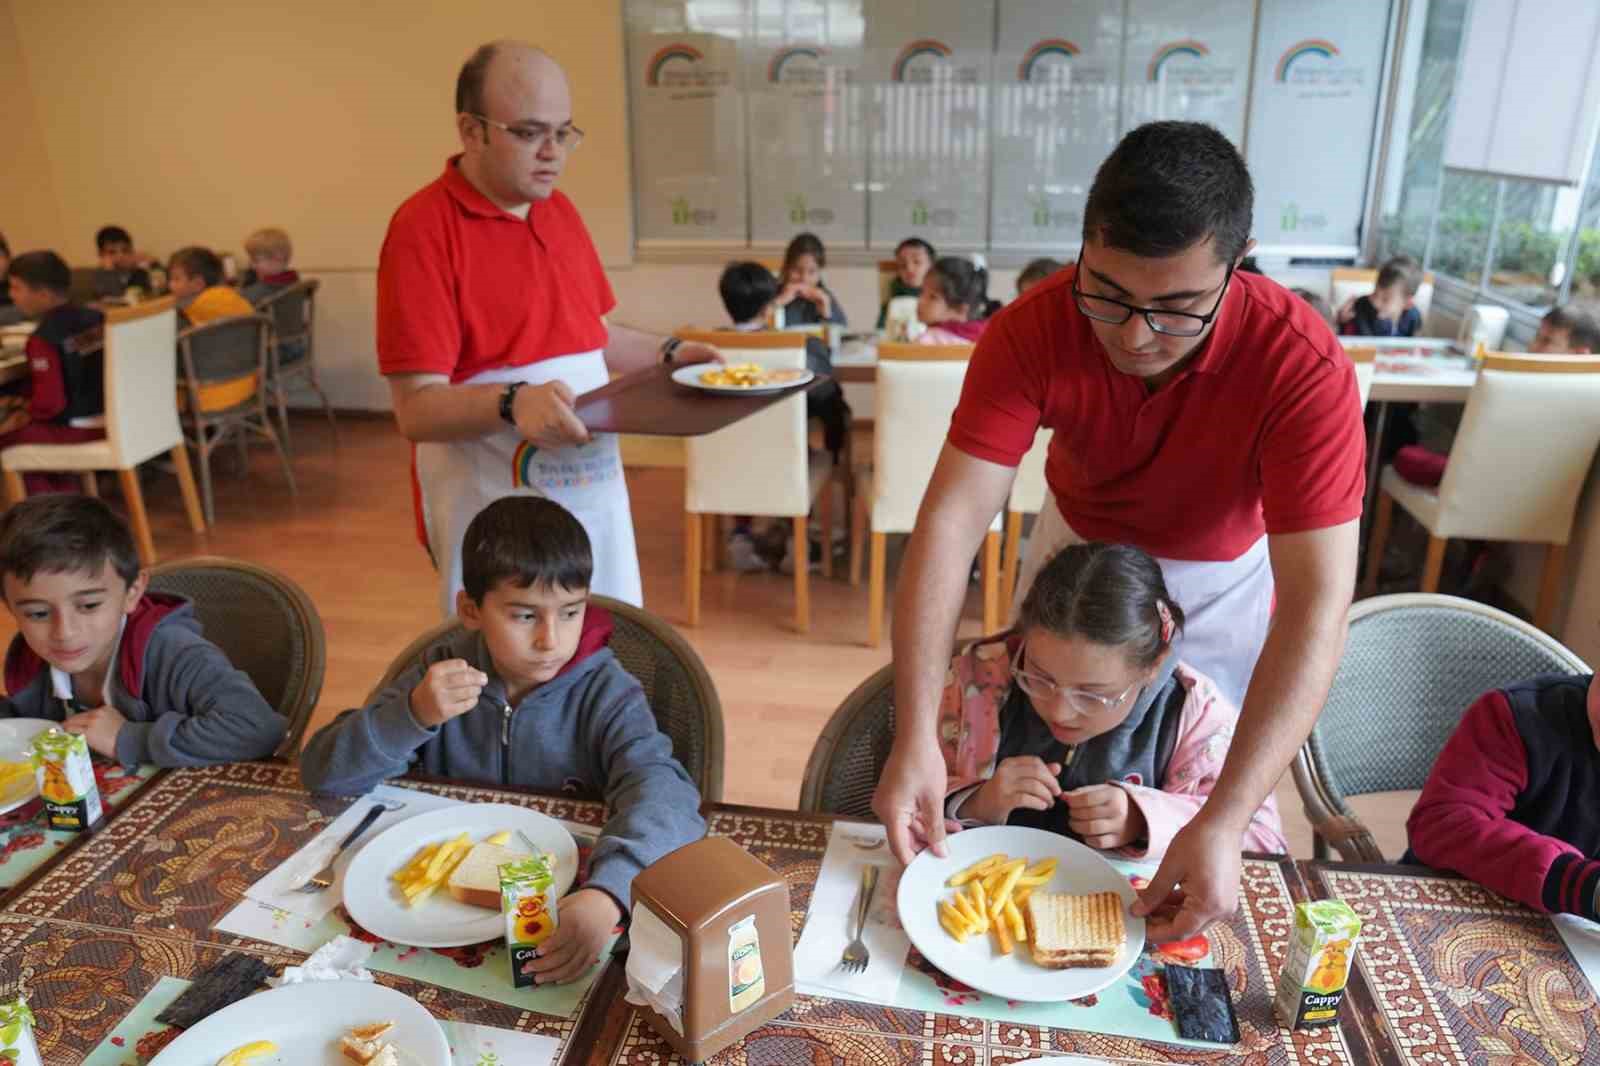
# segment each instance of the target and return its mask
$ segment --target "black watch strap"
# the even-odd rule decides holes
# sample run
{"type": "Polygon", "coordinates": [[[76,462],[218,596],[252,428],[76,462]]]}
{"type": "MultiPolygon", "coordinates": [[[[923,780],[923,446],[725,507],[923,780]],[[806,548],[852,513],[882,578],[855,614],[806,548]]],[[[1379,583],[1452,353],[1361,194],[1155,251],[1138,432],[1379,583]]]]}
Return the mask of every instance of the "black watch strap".
{"type": "Polygon", "coordinates": [[[674,362],[676,350],[684,343],[680,338],[672,337],[663,342],[660,349],[663,363],[669,364],[674,362]]]}
{"type": "Polygon", "coordinates": [[[507,384],[500,397],[499,404],[499,414],[501,419],[509,425],[515,426],[514,402],[516,393],[527,382],[518,381],[507,384]]]}

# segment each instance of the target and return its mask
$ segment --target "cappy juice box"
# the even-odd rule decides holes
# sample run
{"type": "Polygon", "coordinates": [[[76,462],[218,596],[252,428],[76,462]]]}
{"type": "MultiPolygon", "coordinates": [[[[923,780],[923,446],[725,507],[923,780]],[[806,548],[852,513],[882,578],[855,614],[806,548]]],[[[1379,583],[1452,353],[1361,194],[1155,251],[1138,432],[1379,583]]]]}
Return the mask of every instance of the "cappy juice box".
{"type": "Polygon", "coordinates": [[[101,820],[102,806],[87,742],[83,736],[50,729],[35,736],[32,742],[31,757],[40,794],[43,800],[49,828],[77,832],[90,828],[101,820]]]}
{"type": "Polygon", "coordinates": [[[515,987],[526,987],[535,984],[531,963],[535,957],[535,949],[555,932],[559,920],[554,878],[549,856],[539,855],[499,866],[499,871],[506,942],[515,987]]]}
{"type": "Polygon", "coordinates": [[[1277,987],[1276,1006],[1281,1023],[1293,1030],[1332,1024],[1336,1021],[1361,928],[1361,920],[1346,902],[1339,900],[1321,900],[1296,905],[1292,937],[1277,987]]]}

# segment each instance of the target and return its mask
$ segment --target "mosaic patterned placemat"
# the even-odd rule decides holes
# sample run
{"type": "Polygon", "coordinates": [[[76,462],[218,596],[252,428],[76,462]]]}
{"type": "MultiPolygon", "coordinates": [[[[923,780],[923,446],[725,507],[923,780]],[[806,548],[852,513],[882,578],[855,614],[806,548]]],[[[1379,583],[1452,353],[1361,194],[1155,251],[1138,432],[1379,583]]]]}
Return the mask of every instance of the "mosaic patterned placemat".
{"type": "Polygon", "coordinates": [[[1314,892],[1349,902],[1364,922],[1351,983],[1351,1004],[1363,1013],[1384,1057],[1392,1061],[1537,1066],[1600,1063],[1600,1018],[1595,995],[1549,919],[1470,882],[1443,875],[1313,863],[1308,869],[1314,892]]]}
{"type": "MultiPolygon", "coordinates": [[[[18,885],[36,870],[53,860],[62,850],[78,839],[80,834],[48,829],[41,799],[36,799],[0,817],[0,890],[10,890],[18,885]]],[[[128,770],[119,765],[96,760],[94,764],[96,778],[108,818],[122,807],[142,784],[159,772],[155,766],[141,766],[128,770]]]]}

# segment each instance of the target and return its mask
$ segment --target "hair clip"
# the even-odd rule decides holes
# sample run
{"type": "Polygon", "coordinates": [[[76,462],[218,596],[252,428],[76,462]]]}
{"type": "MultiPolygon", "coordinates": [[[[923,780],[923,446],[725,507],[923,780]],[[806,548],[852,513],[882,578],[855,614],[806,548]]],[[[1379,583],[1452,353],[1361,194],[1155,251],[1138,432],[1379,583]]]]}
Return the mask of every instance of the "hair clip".
{"type": "Polygon", "coordinates": [[[1161,624],[1161,640],[1164,645],[1170,645],[1174,634],[1175,624],[1170,610],[1165,600],[1157,599],[1156,608],[1161,624]]]}

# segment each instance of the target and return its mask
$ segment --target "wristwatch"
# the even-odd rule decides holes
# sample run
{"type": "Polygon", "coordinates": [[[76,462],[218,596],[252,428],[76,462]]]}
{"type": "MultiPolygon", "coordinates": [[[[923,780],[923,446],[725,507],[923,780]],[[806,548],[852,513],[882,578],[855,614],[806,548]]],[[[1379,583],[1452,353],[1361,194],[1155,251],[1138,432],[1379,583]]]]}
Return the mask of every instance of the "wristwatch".
{"type": "Polygon", "coordinates": [[[499,404],[499,413],[501,420],[514,427],[516,423],[514,411],[514,402],[516,393],[527,382],[518,381],[507,384],[500,397],[499,404]]]}
{"type": "Polygon", "coordinates": [[[663,342],[660,349],[663,363],[670,364],[674,361],[675,354],[679,347],[684,343],[680,338],[672,337],[663,342]]]}

